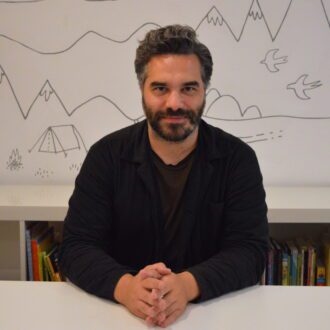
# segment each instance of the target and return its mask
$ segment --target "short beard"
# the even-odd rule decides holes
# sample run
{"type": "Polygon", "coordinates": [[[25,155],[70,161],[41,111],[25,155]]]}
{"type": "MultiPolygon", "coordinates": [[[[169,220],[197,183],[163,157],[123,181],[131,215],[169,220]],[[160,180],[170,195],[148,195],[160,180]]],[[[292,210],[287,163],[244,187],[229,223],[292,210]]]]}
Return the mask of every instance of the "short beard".
{"type": "Polygon", "coordinates": [[[199,125],[204,110],[205,104],[205,98],[202,104],[197,110],[197,112],[189,109],[178,109],[174,111],[173,109],[169,108],[163,111],[158,111],[153,113],[151,109],[147,107],[144,99],[142,96],[142,103],[145,114],[149,124],[156,134],[165,140],[171,142],[181,142],[185,140],[189,136],[190,136],[199,125]],[[185,127],[181,124],[177,124],[173,123],[167,125],[167,129],[164,129],[161,124],[161,119],[168,116],[174,117],[176,116],[181,117],[183,116],[189,119],[190,126],[185,127]]]}

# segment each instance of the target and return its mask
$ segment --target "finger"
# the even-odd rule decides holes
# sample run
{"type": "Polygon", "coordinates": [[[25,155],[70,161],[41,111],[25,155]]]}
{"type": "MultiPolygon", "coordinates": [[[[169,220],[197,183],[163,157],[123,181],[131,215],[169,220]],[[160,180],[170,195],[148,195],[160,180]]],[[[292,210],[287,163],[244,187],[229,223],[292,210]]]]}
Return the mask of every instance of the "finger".
{"type": "Polygon", "coordinates": [[[166,266],[164,263],[160,262],[161,263],[157,263],[152,265],[146,266],[149,267],[152,269],[156,270],[162,275],[167,275],[171,273],[171,269],[167,267],[166,266]]]}
{"type": "Polygon", "coordinates": [[[164,328],[170,325],[174,322],[180,317],[183,312],[182,310],[177,309],[171,314],[162,322],[158,323],[158,327],[159,326],[163,328],[164,328]]]}
{"type": "Polygon", "coordinates": [[[143,288],[147,289],[151,291],[152,289],[156,289],[162,292],[163,292],[164,287],[164,283],[160,281],[162,280],[152,278],[149,278],[142,280],[141,284],[143,288]]]}
{"type": "Polygon", "coordinates": [[[156,270],[152,269],[142,269],[139,273],[140,276],[142,280],[150,277],[153,278],[159,279],[163,276],[156,270]]]}
{"type": "Polygon", "coordinates": [[[143,318],[149,317],[154,318],[156,317],[158,313],[153,306],[151,306],[145,302],[141,300],[138,303],[138,309],[141,313],[145,315],[145,317],[143,318]]]}
{"type": "Polygon", "coordinates": [[[155,319],[148,316],[147,316],[145,320],[146,323],[148,327],[152,327],[156,326],[157,323],[155,319]]]}
{"type": "Polygon", "coordinates": [[[166,317],[166,314],[163,312],[161,312],[161,314],[160,312],[154,320],[154,323],[158,325],[159,324],[160,324],[165,321],[166,317]]]}

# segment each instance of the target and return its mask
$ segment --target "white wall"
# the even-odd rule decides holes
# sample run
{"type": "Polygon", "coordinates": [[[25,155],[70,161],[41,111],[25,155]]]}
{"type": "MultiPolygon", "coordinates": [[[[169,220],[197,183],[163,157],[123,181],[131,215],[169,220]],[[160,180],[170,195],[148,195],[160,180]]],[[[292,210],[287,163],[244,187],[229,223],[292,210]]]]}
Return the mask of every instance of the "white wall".
{"type": "Polygon", "coordinates": [[[196,29],[201,41],[208,45],[214,57],[214,73],[204,115],[205,120],[240,137],[255,149],[259,158],[266,185],[330,185],[330,160],[330,111],[328,103],[330,92],[330,0],[205,0],[201,1],[181,0],[125,0],[109,1],[66,0],[0,1],[0,184],[31,184],[72,183],[90,146],[105,134],[131,124],[143,115],[133,64],[137,43],[150,28],[175,23],[187,24],[196,29]]]}

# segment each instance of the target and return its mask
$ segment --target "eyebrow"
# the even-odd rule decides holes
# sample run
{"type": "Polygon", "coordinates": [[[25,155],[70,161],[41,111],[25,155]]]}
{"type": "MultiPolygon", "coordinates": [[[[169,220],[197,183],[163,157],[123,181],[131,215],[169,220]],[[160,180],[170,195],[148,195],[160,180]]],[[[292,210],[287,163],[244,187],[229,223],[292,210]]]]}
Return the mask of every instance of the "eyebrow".
{"type": "MultiPolygon", "coordinates": [[[[195,81],[188,81],[190,82],[186,82],[182,85],[185,86],[194,86],[198,87],[200,86],[199,82],[195,81]]],[[[164,82],[155,81],[150,84],[151,87],[160,86],[165,86],[168,84],[164,82]]]]}

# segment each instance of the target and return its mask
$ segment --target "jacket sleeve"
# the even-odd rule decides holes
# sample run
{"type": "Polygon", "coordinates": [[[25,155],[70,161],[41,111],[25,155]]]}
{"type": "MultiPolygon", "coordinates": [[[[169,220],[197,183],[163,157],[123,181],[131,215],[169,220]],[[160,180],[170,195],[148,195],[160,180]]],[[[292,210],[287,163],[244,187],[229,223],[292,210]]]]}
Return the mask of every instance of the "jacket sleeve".
{"type": "Polygon", "coordinates": [[[119,264],[110,256],[109,249],[109,242],[111,235],[113,183],[114,172],[110,154],[105,143],[102,140],[95,145],[89,151],[79,174],[76,179],[74,191],[70,199],[68,212],[64,222],[63,241],[61,245],[59,259],[61,272],[72,282],[86,291],[101,297],[109,299],[114,301],[114,289],[120,277],[126,273],[134,273],[134,270],[119,264]]]}
{"type": "Polygon", "coordinates": [[[194,276],[200,288],[200,296],[195,302],[202,302],[239,289],[254,285],[258,282],[264,270],[268,246],[268,233],[267,210],[261,172],[254,152],[249,146],[241,144],[234,152],[229,166],[230,170],[225,191],[223,219],[218,221],[224,221],[223,230],[220,238],[221,242],[219,252],[207,260],[188,269],[194,276]]]}

